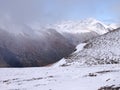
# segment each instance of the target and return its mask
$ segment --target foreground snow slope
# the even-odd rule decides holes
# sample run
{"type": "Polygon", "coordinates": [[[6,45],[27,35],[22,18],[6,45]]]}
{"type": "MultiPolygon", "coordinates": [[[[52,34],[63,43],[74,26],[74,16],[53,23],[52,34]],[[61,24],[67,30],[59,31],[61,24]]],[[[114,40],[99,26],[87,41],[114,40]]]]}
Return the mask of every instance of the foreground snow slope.
{"type": "MultiPolygon", "coordinates": [[[[113,87],[111,88],[119,88],[120,84],[120,65],[106,65],[87,67],[82,67],[74,65],[70,66],[62,67],[52,67],[34,68],[0,68],[0,90],[97,90],[104,86],[108,87],[113,85],[113,87]]],[[[107,89],[109,90],[113,90],[114,89],[107,89]]],[[[114,90],[119,90],[120,89],[116,89],[114,90]]]]}

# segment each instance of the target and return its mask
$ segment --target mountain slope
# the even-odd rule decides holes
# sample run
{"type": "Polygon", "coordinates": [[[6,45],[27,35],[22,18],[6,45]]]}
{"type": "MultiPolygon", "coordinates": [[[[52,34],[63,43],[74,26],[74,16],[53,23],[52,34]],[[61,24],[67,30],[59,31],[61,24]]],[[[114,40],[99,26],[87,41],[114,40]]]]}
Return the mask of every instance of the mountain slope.
{"type": "Polygon", "coordinates": [[[80,66],[81,65],[90,65],[105,64],[116,64],[120,63],[120,28],[119,28],[115,30],[103,35],[93,39],[86,42],[86,44],[83,49],[84,50],[82,50],[77,53],[72,55],[66,59],[66,62],[69,63],[74,62],[78,62],[80,66]]]}

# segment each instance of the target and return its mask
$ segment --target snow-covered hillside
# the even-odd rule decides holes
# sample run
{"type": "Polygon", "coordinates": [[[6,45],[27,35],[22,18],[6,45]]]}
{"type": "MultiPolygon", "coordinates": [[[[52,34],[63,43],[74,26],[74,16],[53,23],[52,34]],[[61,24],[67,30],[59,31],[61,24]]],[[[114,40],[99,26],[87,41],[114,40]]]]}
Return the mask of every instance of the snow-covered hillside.
{"type": "Polygon", "coordinates": [[[103,35],[98,37],[91,40],[89,40],[87,41],[85,46],[84,46],[83,50],[80,51],[75,54],[70,55],[66,60],[66,62],[70,63],[72,62],[76,62],[80,64],[78,65],[91,65],[106,64],[119,64],[120,62],[120,28],[119,28],[115,30],[103,35]]]}

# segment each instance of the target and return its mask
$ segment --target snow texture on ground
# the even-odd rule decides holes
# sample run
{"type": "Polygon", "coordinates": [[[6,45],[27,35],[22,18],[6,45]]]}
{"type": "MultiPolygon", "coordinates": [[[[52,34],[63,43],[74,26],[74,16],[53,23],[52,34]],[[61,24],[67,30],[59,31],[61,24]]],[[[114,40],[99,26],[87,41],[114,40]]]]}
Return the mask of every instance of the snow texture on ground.
{"type": "MultiPolygon", "coordinates": [[[[83,66],[85,67],[74,65],[70,66],[66,66],[60,67],[61,66],[55,67],[51,67],[33,68],[1,68],[0,71],[0,90],[97,90],[102,87],[105,86],[113,86],[111,85],[118,87],[120,86],[120,65],[104,65],[87,67],[83,66]]],[[[116,88],[115,90],[117,90],[116,88]]]]}

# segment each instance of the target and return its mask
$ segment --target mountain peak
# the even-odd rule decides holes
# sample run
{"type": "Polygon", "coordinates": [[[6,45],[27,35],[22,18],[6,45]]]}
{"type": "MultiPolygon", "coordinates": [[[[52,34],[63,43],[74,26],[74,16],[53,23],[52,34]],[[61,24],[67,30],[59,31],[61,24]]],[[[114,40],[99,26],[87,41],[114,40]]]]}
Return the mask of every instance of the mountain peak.
{"type": "Polygon", "coordinates": [[[92,31],[97,33],[100,34],[100,35],[105,33],[109,31],[108,30],[109,26],[106,25],[102,22],[93,18],[88,18],[86,19],[85,19],[77,21],[63,21],[52,26],[54,27],[51,28],[54,28],[60,32],[76,33],[81,33],[92,32],[92,31]]]}

